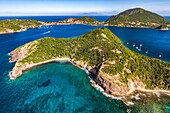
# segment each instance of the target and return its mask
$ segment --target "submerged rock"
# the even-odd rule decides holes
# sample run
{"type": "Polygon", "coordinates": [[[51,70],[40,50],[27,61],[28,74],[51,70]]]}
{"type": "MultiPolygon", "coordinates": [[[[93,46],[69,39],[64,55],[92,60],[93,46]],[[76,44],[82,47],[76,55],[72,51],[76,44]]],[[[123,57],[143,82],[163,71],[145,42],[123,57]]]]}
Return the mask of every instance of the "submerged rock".
{"type": "Polygon", "coordinates": [[[48,80],[44,82],[40,85],[37,86],[39,87],[46,87],[50,85],[51,81],[51,79],[48,80]]]}

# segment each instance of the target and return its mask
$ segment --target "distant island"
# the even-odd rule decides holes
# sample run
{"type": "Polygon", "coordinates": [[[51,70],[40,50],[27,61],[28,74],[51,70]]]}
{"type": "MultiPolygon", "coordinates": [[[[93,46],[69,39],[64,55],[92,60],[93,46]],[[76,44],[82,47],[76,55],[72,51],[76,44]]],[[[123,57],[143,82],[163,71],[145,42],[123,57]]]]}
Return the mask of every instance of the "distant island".
{"type": "Polygon", "coordinates": [[[132,27],[147,28],[156,28],[162,30],[168,30],[168,26],[167,26],[170,22],[168,20],[161,16],[155,13],[145,10],[141,8],[133,8],[135,9],[130,9],[120,13],[120,14],[112,16],[107,20],[105,21],[105,25],[114,26],[132,27]],[[164,27],[161,27],[162,26],[164,27]]]}
{"type": "Polygon", "coordinates": [[[128,104],[126,97],[127,96],[135,91],[159,92],[166,93],[170,94],[169,89],[170,91],[170,64],[154,58],[150,58],[133,52],[122,45],[120,39],[114,35],[111,31],[105,28],[98,28],[88,33],[73,39],[57,38],[53,38],[47,37],[36,40],[28,43],[24,45],[17,48],[10,53],[11,57],[10,61],[16,61],[15,65],[10,74],[10,78],[14,79],[22,75],[26,71],[35,67],[41,65],[51,62],[60,61],[67,61],[81,68],[81,69],[85,69],[89,71],[93,76],[91,77],[96,85],[101,86],[108,95],[113,95],[113,96],[121,98],[124,102],[128,104]]]}
{"type": "Polygon", "coordinates": [[[0,34],[4,34],[9,33],[19,32],[27,30],[29,28],[35,28],[40,26],[41,24],[42,26],[42,22],[41,22],[34,20],[25,20],[14,19],[10,20],[0,20],[0,34]]]}
{"type": "Polygon", "coordinates": [[[93,18],[87,17],[89,16],[85,16],[78,18],[70,18],[56,22],[42,22],[34,20],[21,20],[17,19],[7,20],[0,20],[0,34],[4,34],[9,33],[19,32],[27,30],[29,28],[36,28],[41,26],[52,25],[63,25],[76,24],[80,24],[96,26],[100,25],[105,26],[115,26],[128,27],[147,28],[152,28],[160,30],[168,30],[168,26],[170,25],[170,22],[163,17],[159,15],[149,11],[147,11],[141,8],[133,8],[135,9],[130,9],[123,12],[117,15],[113,16],[112,16],[107,20],[103,22],[99,22],[93,18]]]}

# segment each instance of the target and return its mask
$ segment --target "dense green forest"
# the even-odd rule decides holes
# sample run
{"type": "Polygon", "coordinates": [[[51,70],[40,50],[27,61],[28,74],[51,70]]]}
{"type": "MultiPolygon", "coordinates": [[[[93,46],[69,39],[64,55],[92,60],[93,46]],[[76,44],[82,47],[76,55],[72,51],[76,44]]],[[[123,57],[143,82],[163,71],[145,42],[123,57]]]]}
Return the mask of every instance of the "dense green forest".
{"type": "MultiPolygon", "coordinates": [[[[113,76],[117,74],[121,74],[120,81],[126,83],[128,83],[127,82],[129,78],[133,78],[137,76],[146,84],[147,88],[152,89],[156,88],[165,89],[170,89],[170,63],[167,63],[157,59],[151,58],[137,54],[137,53],[133,52],[122,45],[120,40],[109,30],[105,28],[98,28],[88,33],[78,37],[79,38],[72,38],[68,39],[62,38],[52,38],[48,37],[39,39],[35,41],[29,43],[26,45],[30,44],[29,51],[32,54],[27,54],[25,58],[24,58],[20,61],[19,62],[23,64],[27,62],[32,62],[36,63],[52,59],[58,57],[68,57],[72,59],[77,61],[78,60],[88,63],[88,65],[98,68],[99,68],[103,65],[102,71],[103,73],[107,73],[111,76],[113,76]],[[128,69],[129,71],[126,70],[128,69]]],[[[16,49],[19,49],[23,47],[23,46],[20,47],[16,49]]]]}
{"type": "Polygon", "coordinates": [[[122,24],[122,26],[126,26],[130,25],[139,26],[154,27],[158,27],[158,25],[165,25],[169,23],[170,23],[170,22],[163,17],[155,13],[148,11],[145,10],[141,8],[133,8],[135,9],[130,9],[123,12],[117,15],[111,16],[108,20],[107,19],[105,23],[108,23],[110,25],[115,25],[122,24]]]}
{"type": "Polygon", "coordinates": [[[41,25],[41,23],[35,20],[23,20],[13,19],[11,20],[0,20],[0,32],[5,32],[9,30],[16,31],[23,29],[37,27],[40,25],[41,25]]]}

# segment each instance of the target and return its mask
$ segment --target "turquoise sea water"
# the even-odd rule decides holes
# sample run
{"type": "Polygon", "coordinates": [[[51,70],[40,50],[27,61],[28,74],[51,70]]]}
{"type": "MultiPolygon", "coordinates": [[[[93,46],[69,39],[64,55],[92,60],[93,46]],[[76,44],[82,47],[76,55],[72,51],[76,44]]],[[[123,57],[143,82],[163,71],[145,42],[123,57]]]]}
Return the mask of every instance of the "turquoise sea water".
{"type": "MultiPolygon", "coordinates": [[[[9,71],[11,71],[15,63],[8,63],[9,59],[8,53],[17,47],[26,43],[33,40],[47,36],[56,37],[74,38],[82,34],[84,34],[98,27],[97,26],[79,25],[56,25],[54,26],[50,26],[33,29],[29,29],[23,32],[10,34],[0,35],[0,97],[0,113],[13,113],[17,112],[26,113],[32,113],[53,112],[51,113],[60,112],[81,112],[108,113],[120,113],[130,109],[132,113],[170,113],[170,98],[167,96],[163,96],[158,99],[153,96],[152,98],[143,97],[141,101],[137,101],[135,105],[130,107],[125,106],[121,101],[115,100],[111,100],[102,95],[100,92],[95,90],[90,84],[88,76],[85,72],[72,65],[68,63],[54,63],[42,66],[27,72],[22,76],[15,80],[10,80],[8,76],[9,71]]],[[[155,57],[166,61],[170,61],[170,31],[162,31],[151,29],[128,28],[118,27],[106,27],[108,28],[121,39],[122,43],[129,48],[134,51],[151,57],[155,57]],[[139,51],[135,48],[140,46],[142,43],[141,51],[139,51]],[[160,53],[162,57],[159,57],[160,53]],[[135,44],[135,47],[132,46],[135,44]],[[148,51],[148,54],[145,52],[148,51]]],[[[35,17],[38,20],[49,21],[58,20],[70,17],[35,17]]],[[[109,17],[94,17],[102,21],[109,17]]],[[[0,19],[13,18],[11,17],[0,17],[0,19]]],[[[34,18],[34,17],[28,17],[30,18],[34,18]]],[[[24,17],[20,17],[23,19],[24,17]]]]}
{"type": "Polygon", "coordinates": [[[126,110],[126,107],[121,101],[109,99],[103,95],[98,91],[91,87],[89,79],[87,74],[83,71],[69,63],[52,63],[37,68],[27,72],[23,74],[23,76],[15,80],[10,80],[6,78],[4,82],[3,86],[0,91],[1,102],[0,103],[1,108],[0,109],[0,113],[4,113],[8,112],[10,113],[14,112],[23,113],[27,112],[28,113],[44,113],[42,112],[51,113],[75,113],[79,112],[86,113],[107,113],[115,111],[118,113],[124,113],[124,110],[126,110]]]}

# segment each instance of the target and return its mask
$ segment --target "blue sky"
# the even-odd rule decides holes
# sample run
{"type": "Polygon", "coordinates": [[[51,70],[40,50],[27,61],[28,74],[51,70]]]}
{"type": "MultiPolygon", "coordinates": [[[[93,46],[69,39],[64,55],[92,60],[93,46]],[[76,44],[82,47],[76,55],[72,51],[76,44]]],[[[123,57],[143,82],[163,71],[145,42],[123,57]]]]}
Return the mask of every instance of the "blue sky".
{"type": "Polygon", "coordinates": [[[7,16],[24,15],[22,16],[31,15],[84,15],[113,15],[130,8],[140,7],[157,13],[161,15],[170,15],[170,0],[0,0],[0,16],[7,16]]]}

